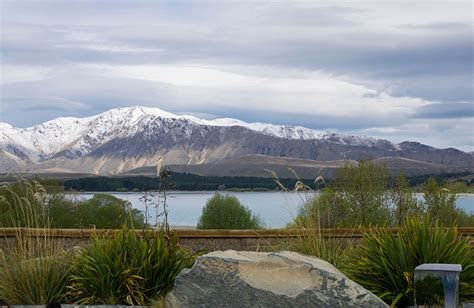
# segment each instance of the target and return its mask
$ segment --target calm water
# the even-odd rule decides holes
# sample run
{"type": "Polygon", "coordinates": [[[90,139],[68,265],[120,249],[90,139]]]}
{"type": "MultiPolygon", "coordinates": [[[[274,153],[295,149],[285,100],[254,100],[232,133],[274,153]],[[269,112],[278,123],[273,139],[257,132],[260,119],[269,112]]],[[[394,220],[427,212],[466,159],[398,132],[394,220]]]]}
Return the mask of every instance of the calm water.
{"type": "MultiPolygon", "coordinates": [[[[301,198],[306,196],[300,196],[293,192],[284,193],[282,192],[224,192],[235,196],[254,213],[260,216],[267,228],[276,228],[283,227],[293,219],[297,213],[300,205],[304,203],[301,198]]],[[[169,193],[168,203],[169,207],[169,222],[171,226],[188,226],[192,227],[196,226],[198,220],[202,209],[208,199],[212,197],[215,192],[187,192],[175,191],[169,193]]],[[[132,206],[144,212],[145,208],[144,204],[138,199],[144,194],[138,193],[122,193],[112,192],[108,194],[131,202],[132,206]]],[[[458,198],[457,205],[470,213],[474,213],[474,195],[463,195],[458,198]]],[[[74,195],[75,198],[84,198],[88,199],[93,197],[94,193],[79,193],[74,195]]]]}

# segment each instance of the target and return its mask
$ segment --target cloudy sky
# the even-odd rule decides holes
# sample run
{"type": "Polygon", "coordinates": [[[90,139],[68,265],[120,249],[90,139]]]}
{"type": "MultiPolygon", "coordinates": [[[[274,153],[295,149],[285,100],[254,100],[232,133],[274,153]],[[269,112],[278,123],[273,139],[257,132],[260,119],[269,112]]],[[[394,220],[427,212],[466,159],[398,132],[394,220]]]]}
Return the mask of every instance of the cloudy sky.
{"type": "Polygon", "coordinates": [[[89,116],[116,107],[138,105],[161,108],[170,112],[192,114],[206,118],[234,117],[242,120],[302,125],[307,127],[386,138],[392,141],[415,140],[438,147],[454,147],[469,151],[474,151],[473,49],[473,9],[471,1],[358,1],[168,1],[44,1],[0,0],[1,22],[0,121],[20,127],[30,126],[60,116],[89,116]]]}

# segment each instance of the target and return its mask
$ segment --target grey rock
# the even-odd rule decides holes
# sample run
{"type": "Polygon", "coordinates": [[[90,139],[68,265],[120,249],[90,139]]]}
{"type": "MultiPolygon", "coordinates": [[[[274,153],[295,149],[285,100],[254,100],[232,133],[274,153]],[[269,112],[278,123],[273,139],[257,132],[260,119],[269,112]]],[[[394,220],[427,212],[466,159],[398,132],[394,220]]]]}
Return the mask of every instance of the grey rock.
{"type": "Polygon", "coordinates": [[[349,279],[333,266],[324,260],[287,251],[271,253],[248,252],[228,250],[209,253],[197,259],[193,267],[180,273],[176,279],[174,289],[166,296],[166,307],[389,307],[385,303],[373,294],[349,279]]]}

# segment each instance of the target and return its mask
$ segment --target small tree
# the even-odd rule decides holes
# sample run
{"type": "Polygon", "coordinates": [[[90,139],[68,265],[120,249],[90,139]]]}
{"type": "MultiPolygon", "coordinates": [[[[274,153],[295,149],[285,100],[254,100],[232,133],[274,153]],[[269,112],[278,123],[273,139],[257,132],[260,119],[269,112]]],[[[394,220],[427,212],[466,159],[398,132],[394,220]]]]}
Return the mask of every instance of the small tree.
{"type": "Polygon", "coordinates": [[[384,225],[390,223],[390,203],[386,191],[388,184],[389,176],[387,167],[372,161],[366,160],[362,160],[356,165],[347,163],[337,171],[334,181],[333,190],[337,195],[338,207],[342,207],[347,213],[345,220],[344,225],[357,226],[384,225]]]}
{"type": "Polygon", "coordinates": [[[424,189],[424,198],[428,215],[434,220],[437,220],[441,223],[445,225],[451,225],[455,223],[458,217],[460,211],[457,209],[456,205],[457,195],[449,190],[439,185],[438,184],[435,179],[431,177],[426,183],[424,189]]]}
{"type": "Polygon", "coordinates": [[[235,196],[229,195],[223,195],[216,193],[212,198],[208,200],[203,210],[197,226],[198,229],[258,229],[263,227],[263,224],[258,216],[252,215],[251,210],[241,204],[239,200],[235,196]]]}
{"type": "Polygon", "coordinates": [[[336,228],[339,226],[346,224],[349,211],[346,207],[346,204],[335,191],[330,188],[325,188],[316,196],[305,203],[299,210],[298,215],[290,226],[294,227],[323,228],[336,228]]]}
{"type": "Polygon", "coordinates": [[[421,216],[423,213],[423,203],[417,200],[413,190],[410,186],[404,173],[400,173],[396,181],[390,196],[393,204],[393,217],[395,225],[401,226],[405,220],[409,217],[414,216],[421,216]]]}

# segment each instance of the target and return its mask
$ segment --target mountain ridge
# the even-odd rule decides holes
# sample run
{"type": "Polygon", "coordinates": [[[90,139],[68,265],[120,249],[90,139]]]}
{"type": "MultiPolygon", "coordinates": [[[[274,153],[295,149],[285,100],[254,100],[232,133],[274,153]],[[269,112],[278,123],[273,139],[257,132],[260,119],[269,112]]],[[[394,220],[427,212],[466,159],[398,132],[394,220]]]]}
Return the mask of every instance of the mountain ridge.
{"type": "Polygon", "coordinates": [[[302,159],[317,161],[332,160],[357,160],[363,158],[401,157],[451,167],[473,168],[473,155],[453,148],[437,149],[417,142],[407,141],[397,144],[386,140],[369,137],[339,134],[315,130],[299,126],[279,125],[263,123],[247,123],[236,119],[224,118],[210,120],[200,119],[191,115],[177,115],[155,108],[136,106],[112,109],[94,116],[82,118],[66,117],[57,118],[28,128],[17,128],[5,123],[0,123],[0,172],[40,172],[46,170],[59,170],[82,173],[107,174],[118,174],[141,167],[154,165],[162,158],[166,164],[185,165],[212,164],[246,155],[261,155],[302,159]]]}

